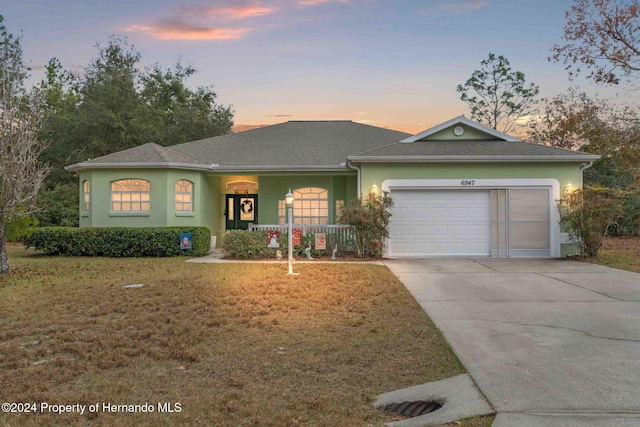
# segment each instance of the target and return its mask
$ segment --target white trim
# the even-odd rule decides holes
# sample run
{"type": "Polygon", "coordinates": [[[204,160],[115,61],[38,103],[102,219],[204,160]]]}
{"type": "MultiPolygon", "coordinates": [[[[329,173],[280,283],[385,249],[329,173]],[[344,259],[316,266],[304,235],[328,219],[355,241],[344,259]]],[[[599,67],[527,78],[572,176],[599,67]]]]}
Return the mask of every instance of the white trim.
{"type": "Polygon", "coordinates": [[[556,155],[552,154],[542,155],[429,155],[399,156],[350,156],[349,160],[353,162],[382,163],[412,163],[419,162],[423,163],[432,162],[447,163],[456,162],[489,162],[493,163],[508,162],[585,162],[599,159],[601,156],[575,152],[577,153],[571,154],[556,155]]]}
{"type": "MultiPolygon", "coordinates": [[[[560,199],[560,185],[558,179],[475,179],[467,177],[463,177],[459,179],[388,179],[383,181],[381,185],[382,191],[386,191],[391,193],[395,189],[401,190],[414,189],[425,189],[430,190],[441,189],[450,190],[501,189],[525,187],[546,187],[551,189],[549,195],[550,247],[550,257],[555,258],[560,257],[560,245],[562,240],[560,230],[560,218],[556,201],[560,199]]],[[[388,239],[387,239],[384,257],[392,258],[393,254],[391,253],[388,239]]]]}
{"type": "Polygon", "coordinates": [[[457,124],[462,124],[505,141],[511,142],[522,141],[519,139],[508,135],[486,126],[471,120],[463,116],[459,116],[417,134],[404,139],[399,142],[404,143],[410,143],[415,142],[440,131],[457,124]]]}

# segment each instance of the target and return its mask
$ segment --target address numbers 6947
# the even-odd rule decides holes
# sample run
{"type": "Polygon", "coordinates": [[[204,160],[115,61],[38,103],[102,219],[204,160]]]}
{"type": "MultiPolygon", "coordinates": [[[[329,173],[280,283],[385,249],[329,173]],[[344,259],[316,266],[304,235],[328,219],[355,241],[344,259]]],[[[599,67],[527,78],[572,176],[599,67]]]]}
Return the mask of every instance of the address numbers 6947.
{"type": "Polygon", "coordinates": [[[460,184],[462,186],[473,186],[475,184],[475,180],[462,180],[460,184]]]}

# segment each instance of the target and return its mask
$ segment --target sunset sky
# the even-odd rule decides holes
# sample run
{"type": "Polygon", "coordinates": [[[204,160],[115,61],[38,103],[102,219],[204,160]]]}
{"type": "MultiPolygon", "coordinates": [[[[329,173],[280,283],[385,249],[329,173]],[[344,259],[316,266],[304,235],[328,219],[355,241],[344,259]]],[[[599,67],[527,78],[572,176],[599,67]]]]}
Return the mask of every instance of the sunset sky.
{"type": "MultiPolygon", "coordinates": [[[[110,34],[124,34],[142,55],[143,65],[158,63],[165,68],[173,66],[178,60],[194,66],[199,72],[188,81],[192,86],[213,84],[221,104],[234,105],[236,129],[295,120],[351,120],[407,132],[416,133],[461,114],[469,115],[467,106],[459,100],[456,86],[464,82],[489,54],[503,55],[510,61],[512,69],[524,72],[527,80],[540,86],[542,96],[551,97],[566,90],[571,84],[562,65],[548,62],[554,43],[560,43],[565,20],[564,13],[573,3],[569,0],[206,0],[3,0],[0,12],[9,31],[15,35],[22,34],[23,57],[39,81],[42,68],[51,57],[57,57],[66,69],[81,71],[97,54],[96,43],[105,44],[110,34]]],[[[582,81],[578,83],[583,90],[609,97],[618,92],[596,87],[582,81]]]]}

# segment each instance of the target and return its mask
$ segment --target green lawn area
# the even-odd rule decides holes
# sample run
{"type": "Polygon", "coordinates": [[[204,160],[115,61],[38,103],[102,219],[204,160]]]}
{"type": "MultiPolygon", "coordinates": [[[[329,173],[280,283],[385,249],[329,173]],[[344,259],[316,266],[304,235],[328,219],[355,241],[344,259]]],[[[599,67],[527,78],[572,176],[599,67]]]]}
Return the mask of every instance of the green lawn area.
{"type": "MultiPolygon", "coordinates": [[[[286,264],[186,264],[184,258],[156,259],[124,259],[48,257],[14,246],[9,253],[13,274],[0,277],[0,397],[3,402],[40,403],[88,405],[84,415],[47,413],[1,414],[0,426],[88,425],[93,426],[160,426],[165,425],[232,426],[380,426],[396,417],[372,408],[377,394],[460,374],[465,371],[433,323],[394,276],[383,266],[356,264],[297,264],[298,276],[286,276],[286,264]],[[102,405],[153,405],[154,413],[108,412],[102,405]],[[88,412],[89,405],[99,404],[99,412],[88,412]],[[128,289],[122,285],[138,283],[144,287],[128,289]],[[159,413],[158,404],[175,411],[159,413]]],[[[489,426],[493,417],[481,417],[454,424],[470,427],[489,426]]]]}

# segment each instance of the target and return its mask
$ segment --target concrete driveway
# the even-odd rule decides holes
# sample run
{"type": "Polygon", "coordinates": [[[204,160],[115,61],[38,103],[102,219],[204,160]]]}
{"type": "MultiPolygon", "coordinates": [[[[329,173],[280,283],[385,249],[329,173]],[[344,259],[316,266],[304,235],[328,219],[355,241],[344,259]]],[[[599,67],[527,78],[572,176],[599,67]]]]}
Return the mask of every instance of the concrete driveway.
{"type": "Polygon", "coordinates": [[[567,260],[547,259],[421,259],[417,260],[387,260],[384,264],[402,281],[443,333],[477,385],[497,414],[493,427],[521,426],[640,426],[640,274],[567,260]]]}

